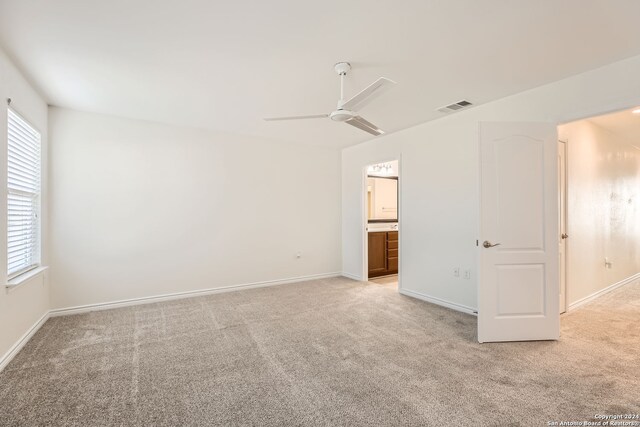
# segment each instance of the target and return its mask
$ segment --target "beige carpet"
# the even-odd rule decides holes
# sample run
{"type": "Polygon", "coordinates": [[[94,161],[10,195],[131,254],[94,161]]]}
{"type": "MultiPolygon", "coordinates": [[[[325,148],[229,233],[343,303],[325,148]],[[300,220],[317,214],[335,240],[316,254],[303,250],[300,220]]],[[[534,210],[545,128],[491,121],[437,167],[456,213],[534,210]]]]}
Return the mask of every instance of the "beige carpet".
{"type": "Polygon", "coordinates": [[[122,426],[241,425],[264,426],[316,425],[368,426],[429,425],[485,426],[498,425],[546,426],[549,420],[585,420],[597,414],[640,413],[640,285],[629,285],[563,317],[561,341],[478,345],[475,340],[476,318],[399,295],[387,287],[340,278],[243,291],[50,319],[0,375],[0,425],[5,426],[122,426]]]}

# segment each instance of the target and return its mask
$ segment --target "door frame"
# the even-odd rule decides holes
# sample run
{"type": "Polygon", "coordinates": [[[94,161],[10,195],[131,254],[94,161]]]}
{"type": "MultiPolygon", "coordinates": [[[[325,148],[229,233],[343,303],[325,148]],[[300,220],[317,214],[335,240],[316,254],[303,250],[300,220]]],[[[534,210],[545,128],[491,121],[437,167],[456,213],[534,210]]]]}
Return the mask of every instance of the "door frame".
{"type": "MultiPolygon", "coordinates": [[[[564,162],[563,167],[558,173],[564,173],[564,177],[558,176],[559,223],[558,231],[560,234],[567,233],[568,225],[568,211],[567,207],[568,195],[568,161],[567,157],[568,153],[568,139],[558,137],[558,147],[563,146],[563,158],[564,162]]],[[[564,248],[562,254],[562,259],[559,264],[560,281],[559,284],[561,294],[563,297],[560,301],[560,314],[566,313],[568,305],[567,302],[567,256],[569,240],[563,238],[564,248]]],[[[559,236],[561,240],[563,236],[559,236]]]]}
{"type": "Polygon", "coordinates": [[[401,155],[398,155],[396,158],[380,160],[371,162],[364,165],[361,171],[361,189],[360,193],[361,201],[361,217],[362,243],[362,273],[363,281],[368,281],[368,215],[367,192],[367,187],[368,167],[375,164],[392,162],[397,161],[398,165],[398,175],[397,180],[398,184],[397,196],[398,238],[399,242],[398,247],[398,282],[397,291],[400,292],[402,288],[402,265],[403,261],[402,250],[403,241],[402,236],[403,231],[401,226],[402,220],[402,166],[401,155]]]}

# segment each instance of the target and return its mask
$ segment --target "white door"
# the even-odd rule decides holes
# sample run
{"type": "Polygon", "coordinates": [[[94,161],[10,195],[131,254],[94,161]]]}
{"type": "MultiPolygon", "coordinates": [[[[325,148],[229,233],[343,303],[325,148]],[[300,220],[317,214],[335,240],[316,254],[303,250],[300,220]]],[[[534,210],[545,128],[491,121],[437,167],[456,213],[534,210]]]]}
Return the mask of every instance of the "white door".
{"type": "Polygon", "coordinates": [[[560,288],[559,311],[562,315],[566,310],[566,238],[568,237],[566,223],[566,190],[567,186],[566,161],[566,143],[559,140],[558,147],[558,154],[559,200],[559,207],[560,211],[559,218],[559,237],[558,241],[559,249],[559,286],[560,288]]]}
{"type": "Polygon", "coordinates": [[[480,150],[481,210],[479,247],[480,253],[480,268],[478,292],[478,338],[479,342],[542,340],[558,339],[559,335],[558,206],[557,134],[555,125],[546,123],[480,123],[480,150]]]}

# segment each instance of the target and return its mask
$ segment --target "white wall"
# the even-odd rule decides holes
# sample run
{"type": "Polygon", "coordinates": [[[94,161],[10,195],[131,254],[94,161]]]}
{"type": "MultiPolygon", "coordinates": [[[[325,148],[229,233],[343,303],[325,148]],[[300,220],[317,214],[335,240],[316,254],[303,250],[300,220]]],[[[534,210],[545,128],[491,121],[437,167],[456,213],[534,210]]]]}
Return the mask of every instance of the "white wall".
{"type": "Polygon", "coordinates": [[[363,185],[362,171],[366,165],[400,157],[400,270],[402,291],[448,304],[463,310],[471,310],[477,308],[477,254],[476,239],[484,240],[479,234],[479,189],[478,123],[482,121],[541,121],[560,123],[640,104],[640,56],[639,56],[487,104],[449,115],[441,119],[381,137],[344,150],[342,168],[342,197],[343,273],[353,277],[362,277],[364,230],[362,225],[363,185]],[[452,271],[455,266],[471,270],[471,280],[453,277],[452,271]]]}
{"type": "MultiPolygon", "coordinates": [[[[47,150],[47,106],[44,100],[31,86],[12,63],[5,53],[0,50],[0,194],[0,198],[6,201],[7,173],[6,169],[7,137],[7,98],[12,98],[11,107],[26,119],[41,132],[42,142],[43,180],[42,209],[45,215],[41,215],[43,240],[42,259],[44,265],[48,263],[47,238],[47,172],[46,168],[47,150]]],[[[7,281],[7,268],[6,249],[3,249],[0,259],[0,363],[9,351],[31,327],[49,311],[49,286],[46,273],[42,273],[10,290],[4,288],[7,281]]],[[[5,209],[0,209],[0,247],[6,248],[6,230],[7,218],[5,209]]]]}
{"type": "Polygon", "coordinates": [[[51,274],[53,308],[60,308],[257,282],[340,272],[340,152],[336,150],[279,144],[257,139],[52,108],[50,112],[51,274]]]}
{"type": "Polygon", "coordinates": [[[567,220],[567,232],[570,236],[567,242],[567,304],[573,304],[597,292],[640,272],[640,150],[629,143],[640,143],[640,141],[630,141],[623,135],[618,135],[586,120],[582,120],[559,127],[559,132],[562,139],[567,141],[567,177],[568,181],[567,220]],[[605,266],[605,256],[611,263],[610,267],[605,266]]]}

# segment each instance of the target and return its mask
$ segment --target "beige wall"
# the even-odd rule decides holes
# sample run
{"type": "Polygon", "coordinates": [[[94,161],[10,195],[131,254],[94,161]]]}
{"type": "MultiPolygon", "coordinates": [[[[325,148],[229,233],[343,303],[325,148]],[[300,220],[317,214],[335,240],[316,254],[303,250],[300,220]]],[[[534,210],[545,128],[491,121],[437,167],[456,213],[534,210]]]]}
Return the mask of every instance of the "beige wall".
{"type": "MultiPolygon", "coordinates": [[[[34,90],[5,54],[0,49],[0,100],[1,106],[0,125],[0,198],[6,199],[6,165],[7,141],[6,98],[12,98],[11,106],[35,127],[41,134],[43,171],[42,204],[43,215],[41,216],[42,238],[42,261],[45,266],[48,262],[47,239],[47,231],[48,227],[46,211],[47,207],[47,105],[40,95],[34,90]]],[[[13,347],[49,310],[49,287],[46,271],[9,290],[4,287],[7,282],[6,265],[6,250],[2,249],[0,260],[0,365],[13,347]]],[[[5,209],[0,209],[0,247],[6,248],[6,230],[7,218],[5,209]]]]}
{"type": "Polygon", "coordinates": [[[52,307],[60,308],[261,282],[340,272],[340,150],[273,143],[265,140],[55,108],[50,108],[51,266],[52,307]]]}
{"type": "Polygon", "coordinates": [[[586,120],[583,120],[558,127],[560,138],[567,141],[567,176],[568,180],[567,203],[567,231],[570,236],[567,243],[567,302],[571,305],[609,286],[640,272],[640,150],[629,144],[637,141],[630,141],[623,135],[615,134],[586,120]],[[605,257],[611,262],[610,268],[605,265],[605,257]]]}

